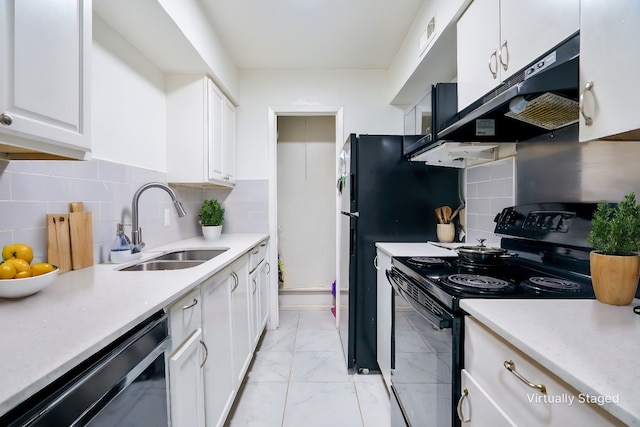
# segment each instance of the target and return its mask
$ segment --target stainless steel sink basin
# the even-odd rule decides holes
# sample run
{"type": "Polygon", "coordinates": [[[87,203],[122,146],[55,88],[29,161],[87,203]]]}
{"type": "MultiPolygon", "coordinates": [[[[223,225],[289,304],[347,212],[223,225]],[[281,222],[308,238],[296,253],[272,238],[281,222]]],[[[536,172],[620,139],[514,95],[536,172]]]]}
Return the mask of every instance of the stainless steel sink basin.
{"type": "Polygon", "coordinates": [[[197,266],[215,257],[220,255],[228,250],[227,247],[222,249],[200,249],[180,250],[171,252],[157,256],[145,261],[120,269],[120,271],[149,271],[185,269],[197,266]]]}
{"type": "Polygon", "coordinates": [[[196,249],[175,251],[171,252],[152,258],[152,260],[174,260],[181,261],[188,260],[203,261],[207,261],[215,257],[220,255],[228,250],[228,248],[223,249],[196,249]]]}
{"type": "Polygon", "coordinates": [[[204,260],[182,260],[178,261],[158,260],[151,260],[143,262],[121,269],[120,271],[148,271],[171,270],[184,269],[197,266],[205,262],[204,260]]]}

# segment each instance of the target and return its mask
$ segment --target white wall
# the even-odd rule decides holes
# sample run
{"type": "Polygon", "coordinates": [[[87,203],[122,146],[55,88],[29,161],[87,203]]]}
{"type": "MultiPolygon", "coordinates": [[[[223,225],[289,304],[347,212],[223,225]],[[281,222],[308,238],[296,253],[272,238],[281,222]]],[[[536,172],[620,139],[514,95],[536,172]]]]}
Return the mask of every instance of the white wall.
{"type": "Polygon", "coordinates": [[[164,77],[160,71],[100,18],[94,15],[93,25],[92,78],[91,96],[92,120],[92,142],[93,158],[159,171],[166,172],[166,104],[164,90],[164,77]]]}
{"type": "Polygon", "coordinates": [[[268,108],[332,106],[344,108],[344,119],[343,142],[349,133],[373,133],[401,134],[403,130],[403,111],[389,105],[386,97],[388,80],[386,71],[372,70],[245,70],[240,72],[240,95],[236,118],[237,128],[237,175],[239,179],[259,179],[269,178],[268,115],[268,108]]]}

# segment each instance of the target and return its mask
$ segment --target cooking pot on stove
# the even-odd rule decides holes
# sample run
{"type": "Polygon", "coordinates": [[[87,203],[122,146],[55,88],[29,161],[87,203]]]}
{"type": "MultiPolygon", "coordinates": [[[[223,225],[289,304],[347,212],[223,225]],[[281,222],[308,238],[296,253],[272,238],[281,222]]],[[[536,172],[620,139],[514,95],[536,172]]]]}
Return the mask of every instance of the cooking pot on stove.
{"type": "Polygon", "coordinates": [[[479,245],[475,246],[462,246],[455,249],[462,260],[465,261],[476,264],[491,264],[499,262],[503,259],[513,257],[516,255],[508,253],[507,249],[500,248],[496,248],[484,246],[485,239],[478,239],[479,245]]]}

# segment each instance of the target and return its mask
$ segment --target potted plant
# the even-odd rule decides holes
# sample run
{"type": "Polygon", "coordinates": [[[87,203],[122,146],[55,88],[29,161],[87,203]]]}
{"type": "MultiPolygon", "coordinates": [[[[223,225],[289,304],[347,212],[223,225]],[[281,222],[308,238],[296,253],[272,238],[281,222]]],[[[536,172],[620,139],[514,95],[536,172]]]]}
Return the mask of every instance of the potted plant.
{"type": "Polygon", "coordinates": [[[590,253],[590,268],[595,295],[598,300],[605,303],[615,305],[627,305],[632,302],[638,287],[638,280],[640,269],[640,257],[637,252],[640,248],[640,206],[637,205],[634,193],[630,193],[619,203],[614,207],[606,203],[600,203],[594,213],[592,221],[592,229],[589,235],[589,241],[595,250],[590,253]]]}
{"type": "Polygon", "coordinates": [[[225,210],[217,199],[204,200],[204,201],[200,209],[199,217],[205,239],[210,240],[216,240],[220,237],[225,210]]]}

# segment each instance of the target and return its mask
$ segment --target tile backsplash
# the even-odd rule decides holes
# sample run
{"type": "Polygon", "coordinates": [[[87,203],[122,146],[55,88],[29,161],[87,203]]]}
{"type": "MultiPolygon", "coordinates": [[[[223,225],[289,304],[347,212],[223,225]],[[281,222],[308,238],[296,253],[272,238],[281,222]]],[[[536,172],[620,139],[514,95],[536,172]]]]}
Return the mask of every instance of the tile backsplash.
{"type": "Polygon", "coordinates": [[[503,208],[514,205],[516,200],[515,189],[515,157],[510,157],[502,160],[467,168],[466,173],[466,241],[475,245],[478,239],[485,238],[487,245],[491,244],[498,245],[501,239],[494,234],[495,225],[494,218],[503,208]]]}
{"type": "MultiPolygon", "coordinates": [[[[132,196],[142,184],[153,181],[166,182],[166,173],[101,160],[79,161],[44,161],[0,161],[0,247],[13,242],[29,243],[34,249],[34,258],[39,261],[47,260],[46,214],[68,213],[70,202],[84,202],[85,210],[92,212],[93,222],[94,259],[96,263],[107,262],[109,250],[118,222],[125,223],[125,234],[131,235],[131,208],[132,196]]],[[[198,219],[199,206],[205,198],[220,198],[227,212],[223,232],[228,233],[251,232],[267,232],[268,185],[266,180],[240,180],[234,189],[204,188],[181,186],[172,186],[187,211],[187,216],[179,218],[167,193],[159,189],[151,188],[140,196],[139,216],[143,239],[150,248],[178,240],[201,235],[198,219]],[[165,210],[169,210],[169,225],[165,227],[165,210]]]]}

